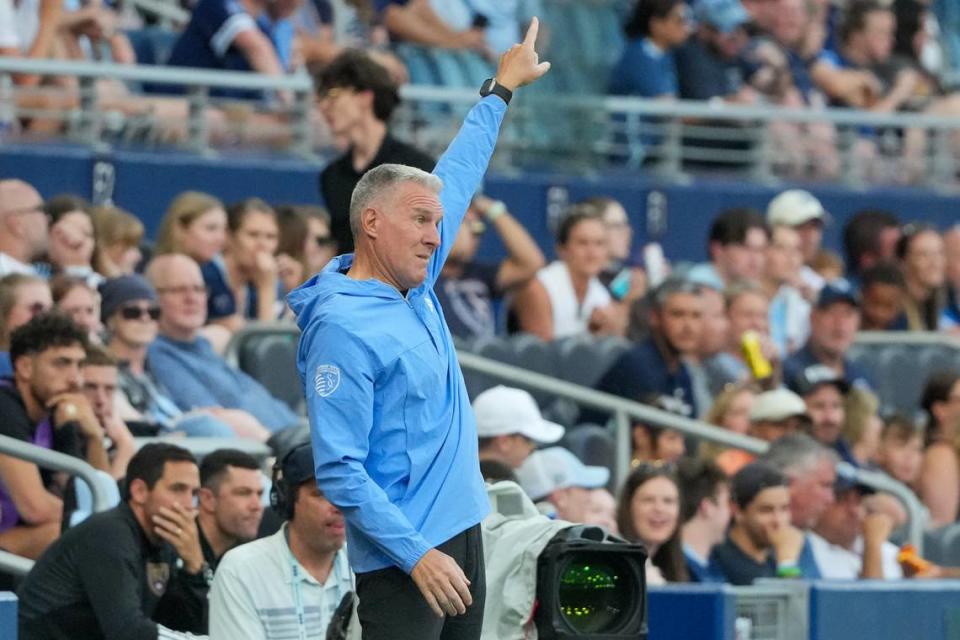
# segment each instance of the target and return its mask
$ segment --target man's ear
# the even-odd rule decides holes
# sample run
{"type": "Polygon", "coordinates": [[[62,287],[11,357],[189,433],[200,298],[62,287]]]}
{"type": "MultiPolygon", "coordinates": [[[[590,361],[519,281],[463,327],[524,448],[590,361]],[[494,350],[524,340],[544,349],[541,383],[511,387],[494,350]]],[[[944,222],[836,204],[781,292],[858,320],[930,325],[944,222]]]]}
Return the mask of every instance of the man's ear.
{"type": "Polygon", "coordinates": [[[33,355],[25,354],[27,355],[22,355],[13,363],[14,367],[15,379],[30,380],[33,378],[34,365],[33,355]]]}
{"type": "Polygon", "coordinates": [[[383,214],[378,210],[372,207],[368,207],[360,213],[360,224],[361,230],[365,236],[372,238],[378,237],[383,214]]]}
{"type": "Polygon", "coordinates": [[[198,492],[198,499],[200,508],[205,511],[211,512],[215,511],[216,505],[216,496],[213,491],[213,490],[207,487],[201,487],[198,492]]]}
{"type": "Polygon", "coordinates": [[[146,501],[150,491],[145,481],[141,478],[136,478],[130,482],[129,489],[130,496],[133,502],[138,505],[143,505],[146,501]]]}

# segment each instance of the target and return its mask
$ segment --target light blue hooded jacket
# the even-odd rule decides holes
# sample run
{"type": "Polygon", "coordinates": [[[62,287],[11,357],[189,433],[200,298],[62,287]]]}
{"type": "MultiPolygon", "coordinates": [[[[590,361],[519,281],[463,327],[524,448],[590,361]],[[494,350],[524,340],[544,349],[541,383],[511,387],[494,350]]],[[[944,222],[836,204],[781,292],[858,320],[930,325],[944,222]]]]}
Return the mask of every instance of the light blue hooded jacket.
{"type": "Polygon", "coordinates": [[[395,566],[409,573],[427,551],[480,522],[490,510],[479,468],[476,426],[451,337],[433,288],[472,197],[479,186],[492,153],[507,105],[499,97],[487,96],[471,109],[459,133],[433,171],[444,182],[440,197],[444,213],[439,229],[440,244],[429,261],[425,283],[403,295],[395,287],[374,279],[359,281],[346,276],[354,255],[337,256],[326,268],[287,297],[302,331],[298,355],[298,367],[307,399],[317,484],[328,499],[342,511],[346,519],[349,556],[354,571],[360,573],[395,566]]]}

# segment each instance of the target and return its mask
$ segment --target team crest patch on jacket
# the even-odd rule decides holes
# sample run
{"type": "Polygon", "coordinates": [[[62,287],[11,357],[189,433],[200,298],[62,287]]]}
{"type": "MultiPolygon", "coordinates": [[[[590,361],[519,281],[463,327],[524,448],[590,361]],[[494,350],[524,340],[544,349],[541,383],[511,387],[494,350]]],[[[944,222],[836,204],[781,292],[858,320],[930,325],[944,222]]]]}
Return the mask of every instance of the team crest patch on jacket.
{"type": "Polygon", "coordinates": [[[166,589],[170,574],[170,565],[165,563],[146,562],[146,577],[148,585],[152,593],[158,597],[162,597],[166,589]]]}
{"type": "Polygon", "coordinates": [[[338,367],[331,365],[321,365],[316,369],[315,378],[315,389],[319,396],[326,397],[330,395],[339,387],[341,375],[338,367]]]}

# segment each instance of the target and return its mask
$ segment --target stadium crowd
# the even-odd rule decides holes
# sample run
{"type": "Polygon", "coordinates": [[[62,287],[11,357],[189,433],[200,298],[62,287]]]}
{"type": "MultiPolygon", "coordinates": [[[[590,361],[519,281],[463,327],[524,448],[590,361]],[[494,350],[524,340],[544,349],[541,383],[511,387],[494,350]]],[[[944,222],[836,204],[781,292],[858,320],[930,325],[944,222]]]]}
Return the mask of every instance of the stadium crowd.
{"type": "MultiPolygon", "coordinates": [[[[521,332],[549,341],[584,335],[629,337],[632,346],[601,378],[596,388],[770,442],[770,451],[759,457],[683,437],[678,431],[637,423],[631,429],[633,469],[622,486],[612,486],[610,468],[587,465],[562,444],[609,416],[585,412],[565,426],[545,419],[535,398],[520,389],[495,386],[474,398],[482,471],[488,480],[515,479],[543,512],[558,519],[600,525],[648,548],[648,583],[710,581],[749,584],[759,577],[861,579],[956,576],[958,570],[913,559],[891,542],[907,515],[897,499],[836,475],[837,461],[886,473],[913,489],[926,507],[926,528],[955,524],[960,510],[960,371],[932,371],[912,414],[882,415],[875,377],[889,372],[863,371],[848,356],[859,330],[957,333],[960,322],[960,227],[942,230],[881,210],[862,210],[843,226],[843,257],[821,246],[830,216],[814,195],[792,189],[776,195],[764,212],[739,207],[716,213],[704,238],[710,260],[698,265],[636,245],[623,205],[601,194],[573,205],[556,227],[555,259],[551,263],[503,202],[477,194],[435,288],[454,336],[465,341],[521,332]],[[493,263],[478,254],[480,239],[491,230],[502,240],[507,258],[493,263]]],[[[343,555],[344,519],[315,487],[309,447],[283,446],[304,432],[303,406],[289,406],[222,356],[231,337],[250,323],[294,321],[285,295],[351,247],[347,207],[354,185],[367,170],[392,161],[432,168],[433,159],[389,134],[387,121],[398,100],[396,59],[349,50],[319,36],[313,54],[324,66],[315,76],[322,115],[345,149],[319,176],[319,192],[327,208],[250,200],[225,204],[211,194],[186,191],[169,204],[156,239],[148,239],[137,215],[113,206],[93,206],[72,194],[46,199],[20,179],[0,179],[0,433],[80,458],[122,485],[115,510],[88,517],[73,481],[11,456],[0,456],[0,548],[39,561],[19,588],[25,638],[65,637],[69,628],[113,638],[244,637],[241,630],[290,622],[269,617],[297,605],[315,629],[326,625],[353,581],[343,555]],[[175,439],[203,436],[270,442],[279,461],[267,483],[256,460],[225,447],[197,462],[175,439]],[[135,449],[139,435],[166,436],[171,441],[135,449]],[[263,509],[264,494],[271,495],[281,523],[263,509]]],[[[664,81],[649,95],[684,94],[683,46],[701,59],[728,41],[776,57],[745,28],[773,34],[794,74],[810,59],[822,73],[860,73],[865,95],[879,84],[854,61],[858,30],[875,31],[891,10],[858,4],[842,16],[816,4],[798,13],[838,28],[834,60],[781,34],[790,11],[762,13],[791,0],[740,5],[733,0],[701,4],[699,29],[688,44],[685,4],[642,0],[630,25],[647,12],[634,53],[648,59],[644,80],[664,81]],[[678,46],[675,63],[662,52],[678,46]]],[[[297,4],[241,5],[215,29],[193,24],[211,15],[201,0],[183,37],[246,50],[250,67],[265,71],[273,35],[297,4]],[[250,51],[226,37],[250,34],[250,51]]],[[[358,13],[397,35],[437,38],[425,44],[497,50],[492,30],[475,22],[416,36],[435,18],[425,3],[412,0],[358,13]]],[[[88,19],[108,41],[119,36],[96,22],[99,8],[82,19],[42,1],[37,38],[55,38],[46,20],[88,19]]],[[[724,89],[708,98],[739,95],[724,89]]]]}

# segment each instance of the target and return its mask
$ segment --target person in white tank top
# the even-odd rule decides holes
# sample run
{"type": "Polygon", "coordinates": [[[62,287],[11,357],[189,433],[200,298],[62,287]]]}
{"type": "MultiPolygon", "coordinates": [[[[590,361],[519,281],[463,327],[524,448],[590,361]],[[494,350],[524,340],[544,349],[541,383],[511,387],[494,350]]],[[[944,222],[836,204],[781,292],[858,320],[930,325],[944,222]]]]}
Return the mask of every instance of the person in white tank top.
{"type": "Polygon", "coordinates": [[[536,277],[517,298],[515,307],[521,330],[538,336],[545,340],[557,339],[600,329],[607,333],[615,333],[623,311],[618,309],[609,293],[597,277],[606,265],[608,254],[607,250],[608,232],[601,218],[593,213],[576,209],[562,220],[558,230],[557,252],[559,259],[539,271],[536,277]]]}

